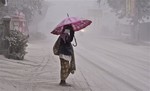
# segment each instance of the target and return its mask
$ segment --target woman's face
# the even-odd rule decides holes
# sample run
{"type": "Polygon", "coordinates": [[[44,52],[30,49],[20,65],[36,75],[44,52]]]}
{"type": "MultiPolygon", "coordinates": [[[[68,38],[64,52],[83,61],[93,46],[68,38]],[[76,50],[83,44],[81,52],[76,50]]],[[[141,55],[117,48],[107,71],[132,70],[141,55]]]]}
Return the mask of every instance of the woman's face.
{"type": "Polygon", "coordinates": [[[65,29],[64,33],[68,33],[69,35],[70,31],[69,29],[65,29]]]}

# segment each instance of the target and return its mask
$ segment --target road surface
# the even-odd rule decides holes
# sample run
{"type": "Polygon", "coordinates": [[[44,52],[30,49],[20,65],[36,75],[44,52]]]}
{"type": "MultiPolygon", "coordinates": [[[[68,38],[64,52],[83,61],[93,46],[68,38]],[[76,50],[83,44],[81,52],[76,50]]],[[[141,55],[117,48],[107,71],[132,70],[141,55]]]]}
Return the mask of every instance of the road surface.
{"type": "Polygon", "coordinates": [[[78,41],[82,44],[76,48],[77,62],[78,65],[85,76],[92,90],[93,91],[150,91],[150,51],[149,46],[137,45],[133,45],[113,40],[105,39],[106,40],[100,39],[94,39],[92,40],[84,40],[78,41]]]}
{"type": "Polygon", "coordinates": [[[20,61],[8,59],[6,59],[2,56],[0,56],[0,91],[150,91],[150,46],[146,45],[135,45],[129,44],[114,40],[107,39],[95,38],[88,40],[82,39],[78,40],[78,47],[74,48],[75,52],[76,63],[77,69],[74,75],[70,75],[66,82],[70,83],[73,87],[62,87],[58,85],[60,79],[59,70],[60,72],[59,58],[53,55],[52,48],[54,41],[53,39],[51,42],[38,42],[30,43],[27,49],[28,53],[26,56],[24,61],[20,61]]]}

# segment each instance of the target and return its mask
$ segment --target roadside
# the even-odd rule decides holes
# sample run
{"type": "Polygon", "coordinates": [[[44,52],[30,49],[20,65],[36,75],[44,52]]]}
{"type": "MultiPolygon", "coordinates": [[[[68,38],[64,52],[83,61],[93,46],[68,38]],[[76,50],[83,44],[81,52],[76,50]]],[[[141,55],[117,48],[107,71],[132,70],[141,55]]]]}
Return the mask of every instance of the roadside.
{"type": "Polygon", "coordinates": [[[36,42],[27,44],[29,45],[27,49],[28,53],[23,61],[17,60],[7,59],[2,56],[0,56],[0,91],[90,91],[90,89],[88,86],[88,84],[82,73],[78,68],[76,72],[75,75],[70,75],[67,81],[68,81],[68,83],[72,84],[72,87],[63,87],[59,86],[59,80],[60,75],[59,74],[60,70],[59,60],[57,57],[52,54],[51,44],[47,41],[43,41],[39,42],[36,42]]]}

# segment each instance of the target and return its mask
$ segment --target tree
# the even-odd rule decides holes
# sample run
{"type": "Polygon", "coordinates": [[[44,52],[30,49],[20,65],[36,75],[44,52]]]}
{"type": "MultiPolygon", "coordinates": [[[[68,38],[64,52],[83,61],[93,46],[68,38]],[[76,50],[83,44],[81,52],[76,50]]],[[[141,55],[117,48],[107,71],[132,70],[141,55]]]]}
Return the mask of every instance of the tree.
{"type": "Polygon", "coordinates": [[[9,42],[8,53],[4,55],[8,58],[10,58],[19,60],[23,60],[26,53],[27,53],[26,50],[28,40],[28,36],[23,35],[23,33],[19,31],[15,30],[10,30],[10,32],[9,36],[7,36],[5,37],[6,41],[8,41],[9,42]]]}
{"type": "Polygon", "coordinates": [[[6,4],[6,0],[1,0],[1,3],[6,4]]]}
{"type": "Polygon", "coordinates": [[[145,22],[145,20],[149,19],[150,13],[150,0],[107,0],[107,1],[109,5],[112,9],[113,13],[114,11],[116,15],[119,19],[128,18],[128,22],[133,26],[133,32],[134,30],[133,34],[138,37],[136,37],[136,38],[140,39],[138,38],[139,36],[138,27],[140,24],[141,23],[145,22]],[[136,31],[137,33],[137,34],[135,33],[136,31]]]}
{"type": "Polygon", "coordinates": [[[7,4],[8,0],[0,0],[0,3],[7,6],[7,4]]]}
{"type": "MultiPolygon", "coordinates": [[[[0,7],[0,18],[5,17],[3,16],[10,15],[10,16],[17,10],[22,11],[26,16],[27,21],[29,24],[32,20],[34,13],[39,12],[39,14],[41,14],[42,2],[43,4],[44,0],[12,0],[14,1],[9,1],[9,3],[7,7],[0,7]]],[[[2,0],[5,1],[7,0],[2,0]]]]}

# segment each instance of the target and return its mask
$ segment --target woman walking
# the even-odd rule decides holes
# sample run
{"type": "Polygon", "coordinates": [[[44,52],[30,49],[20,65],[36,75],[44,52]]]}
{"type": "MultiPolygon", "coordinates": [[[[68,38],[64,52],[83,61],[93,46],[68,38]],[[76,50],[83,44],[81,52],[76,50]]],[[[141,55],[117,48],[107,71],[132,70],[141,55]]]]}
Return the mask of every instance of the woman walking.
{"type": "MultiPolygon", "coordinates": [[[[71,43],[74,37],[74,32],[77,31],[78,31],[86,27],[92,23],[92,21],[90,20],[85,19],[81,18],[73,17],[69,17],[69,16],[68,14],[68,18],[66,18],[57,25],[56,27],[51,33],[55,35],[60,35],[55,44],[53,48],[53,50],[54,54],[59,56],[60,60],[61,68],[61,75],[60,73],[61,78],[60,85],[63,86],[70,86],[70,85],[66,83],[66,80],[70,73],[72,73],[73,74],[76,69],[75,62],[74,53],[73,48],[71,43]]],[[[73,46],[77,46],[76,38],[75,41],[76,45],[73,46]]]]}
{"type": "Polygon", "coordinates": [[[60,39],[59,54],[60,61],[61,67],[61,75],[60,73],[61,78],[60,85],[65,86],[70,86],[70,85],[66,83],[66,80],[70,73],[71,73],[73,74],[76,69],[75,66],[75,61],[73,48],[71,43],[73,40],[74,35],[74,31],[72,26],[70,23],[69,25],[65,25],[63,28],[63,32],[60,36],[59,39],[60,39]]]}

